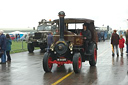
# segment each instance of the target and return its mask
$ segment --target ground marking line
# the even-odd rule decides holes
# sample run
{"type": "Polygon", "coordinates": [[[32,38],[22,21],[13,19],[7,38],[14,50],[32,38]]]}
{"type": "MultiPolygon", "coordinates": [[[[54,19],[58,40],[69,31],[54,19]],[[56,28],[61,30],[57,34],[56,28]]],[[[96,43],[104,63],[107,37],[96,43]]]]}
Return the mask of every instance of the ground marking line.
{"type": "Polygon", "coordinates": [[[107,50],[97,56],[100,56],[107,52],[109,49],[107,49],[107,50]]]}
{"type": "MultiPolygon", "coordinates": [[[[65,79],[73,73],[73,71],[69,73],[60,79],[55,82],[56,83],[50,84],[52,85],[56,85],[65,79]]],[[[100,56],[107,52],[109,49],[107,49],[107,50],[100,54],[99,56],[100,56]]]]}
{"type": "Polygon", "coordinates": [[[69,73],[60,79],[55,82],[56,83],[50,84],[52,85],[56,85],[65,79],[73,73],[73,71],[69,73]]]}

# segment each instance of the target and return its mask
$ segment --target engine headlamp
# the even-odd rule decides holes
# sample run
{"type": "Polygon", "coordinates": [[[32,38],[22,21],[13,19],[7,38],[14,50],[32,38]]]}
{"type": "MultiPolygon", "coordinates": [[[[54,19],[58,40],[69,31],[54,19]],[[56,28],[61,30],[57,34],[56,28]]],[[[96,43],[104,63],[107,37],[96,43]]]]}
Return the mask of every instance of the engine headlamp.
{"type": "Polygon", "coordinates": [[[69,48],[72,52],[73,48],[73,44],[72,43],[69,45],[69,48]]]}
{"type": "Polygon", "coordinates": [[[54,44],[51,44],[50,48],[52,52],[53,50],[54,52],[54,44]]]}

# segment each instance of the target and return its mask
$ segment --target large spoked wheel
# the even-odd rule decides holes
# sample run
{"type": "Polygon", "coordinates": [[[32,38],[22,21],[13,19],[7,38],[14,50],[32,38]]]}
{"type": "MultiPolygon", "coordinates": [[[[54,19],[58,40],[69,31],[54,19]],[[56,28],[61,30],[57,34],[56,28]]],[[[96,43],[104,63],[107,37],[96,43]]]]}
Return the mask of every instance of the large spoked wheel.
{"type": "Polygon", "coordinates": [[[52,66],[53,66],[51,54],[47,52],[46,52],[43,57],[43,68],[45,72],[51,72],[52,66]]]}
{"type": "Polygon", "coordinates": [[[80,53],[75,53],[73,56],[73,68],[75,73],[80,73],[82,65],[82,59],[80,53]]]}
{"type": "Polygon", "coordinates": [[[30,54],[31,53],[34,51],[34,47],[32,43],[28,43],[27,47],[30,54]]]}
{"type": "Polygon", "coordinates": [[[89,63],[91,66],[95,66],[97,62],[97,49],[95,44],[94,44],[92,49],[93,49],[91,57],[91,61],[90,59],[89,63]]]}

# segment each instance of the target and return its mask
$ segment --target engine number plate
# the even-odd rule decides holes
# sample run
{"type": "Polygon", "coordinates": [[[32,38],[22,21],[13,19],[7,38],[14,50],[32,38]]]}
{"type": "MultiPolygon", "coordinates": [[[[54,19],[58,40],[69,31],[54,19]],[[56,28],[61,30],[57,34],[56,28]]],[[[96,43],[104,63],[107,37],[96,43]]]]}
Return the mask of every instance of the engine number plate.
{"type": "Polygon", "coordinates": [[[66,61],[66,58],[58,58],[57,61],[66,61]]]}

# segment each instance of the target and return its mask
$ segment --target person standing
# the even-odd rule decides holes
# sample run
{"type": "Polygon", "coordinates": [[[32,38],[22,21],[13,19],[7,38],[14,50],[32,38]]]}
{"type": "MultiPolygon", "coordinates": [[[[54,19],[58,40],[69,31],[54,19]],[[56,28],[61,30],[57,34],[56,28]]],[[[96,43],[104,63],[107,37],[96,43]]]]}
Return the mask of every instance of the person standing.
{"type": "Polygon", "coordinates": [[[111,38],[111,44],[113,49],[112,54],[113,58],[115,54],[114,52],[114,48],[116,48],[117,57],[119,57],[118,47],[119,43],[119,36],[116,32],[116,30],[114,30],[112,35],[111,38]]]}
{"type": "Polygon", "coordinates": [[[11,62],[11,58],[10,53],[11,49],[12,41],[10,38],[9,34],[6,34],[6,49],[7,61],[10,62],[11,62]]]}
{"type": "Polygon", "coordinates": [[[49,34],[47,38],[47,49],[48,47],[47,51],[47,53],[50,47],[53,42],[53,37],[52,32],[50,33],[49,34]]]}
{"type": "Polygon", "coordinates": [[[17,41],[21,40],[20,39],[20,34],[18,34],[17,37],[17,41]]]}
{"type": "Polygon", "coordinates": [[[103,41],[105,41],[104,36],[104,31],[101,32],[101,37],[103,41]]]}
{"type": "Polygon", "coordinates": [[[126,32],[126,36],[125,34],[126,38],[126,53],[128,53],[128,29],[126,32]]]}
{"type": "Polygon", "coordinates": [[[101,34],[102,33],[98,32],[98,40],[100,43],[101,39],[101,34]]]}
{"type": "Polygon", "coordinates": [[[121,56],[123,56],[123,50],[125,41],[122,34],[121,33],[119,41],[119,45],[121,56]]]}
{"type": "Polygon", "coordinates": [[[89,41],[91,40],[92,36],[91,37],[91,32],[88,28],[88,24],[86,23],[83,24],[83,29],[81,33],[79,34],[83,36],[84,48],[84,54],[87,54],[89,41]]]}
{"type": "Polygon", "coordinates": [[[4,34],[3,35],[3,30],[0,30],[0,51],[4,52],[3,53],[3,55],[2,55],[0,64],[6,64],[6,52],[5,54],[6,46],[6,38],[4,34]]]}
{"type": "Polygon", "coordinates": [[[17,41],[17,34],[15,34],[15,41],[17,41]]]}

